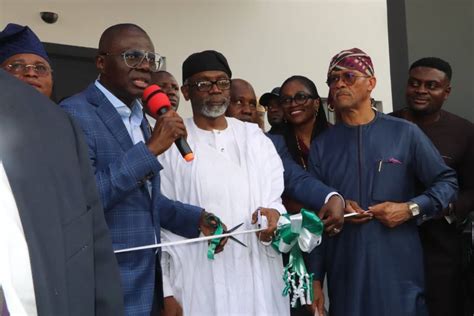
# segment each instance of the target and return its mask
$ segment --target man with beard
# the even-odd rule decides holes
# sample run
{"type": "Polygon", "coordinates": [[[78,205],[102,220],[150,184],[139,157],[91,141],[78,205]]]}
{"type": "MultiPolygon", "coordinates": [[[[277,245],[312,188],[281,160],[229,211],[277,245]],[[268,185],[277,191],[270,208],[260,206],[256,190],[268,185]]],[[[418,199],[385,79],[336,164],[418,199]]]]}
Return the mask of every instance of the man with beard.
{"type": "Polygon", "coordinates": [[[348,203],[347,211],[360,213],[354,220],[346,222],[341,233],[333,237],[323,238],[323,243],[310,254],[311,271],[315,274],[314,287],[316,300],[313,305],[321,313],[323,309],[321,283],[326,272],[330,305],[330,314],[334,316],[368,316],[391,315],[418,316],[427,315],[424,293],[424,280],[422,250],[417,227],[418,220],[441,213],[456,195],[457,185],[455,172],[445,164],[434,146],[417,126],[406,121],[376,112],[371,108],[371,94],[377,84],[371,58],[360,49],[354,48],[342,51],[334,56],[330,63],[327,76],[332,102],[341,119],[336,125],[320,135],[311,145],[309,161],[309,171],[323,182],[338,189],[345,198],[354,201],[348,203]],[[422,192],[417,193],[415,185],[418,180],[427,188],[422,192]]]}
{"type": "MultiPolygon", "coordinates": [[[[281,161],[272,143],[255,124],[249,124],[224,115],[230,102],[231,70],[225,57],[217,51],[208,50],[190,55],[183,63],[183,81],[182,92],[185,99],[191,101],[193,117],[185,120],[189,143],[196,157],[192,162],[184,161],[177,149],[173,147],[158,158],[164,168],[161,172],[162,181],[161,186],[162,192],[169,198],[200,205],[214,212],[231,227],[243,222],[241,229],[255,228],[255,211],[261,207],[261,214],[268,218],[268,228],[260,233],[237,236],[247,247],[230,241],[221,255],[211,261],[205,256],[208,250],[207,243],[197,243],[164,249],[162,264],[165,278],[169,278],[170,287],[165,290],[165,297],[173,296],[181,305],[185,315],[289,315],[288,297],[281,296],[284,285],[282,278],[282,257],[269,244],[281,213],[285,212],[280,197],[283,191],[283,169],[281,161]]],[[[182,238],[162,229],[162,241],[177,240],[182,238]]]]}
{"type": "MultiPolygon", "coordinates": [[[[441,110],[451,91],[452,69],[448,62],[436,57],[427,57],[415,61],[410,67],[406,90],[407,107],[393,113],[394,116],[406,119],[416,124],[430,139],[439,151],[447,165],[454,169],[457,173],[459,185],[458,199],[445,208],[440,216],[431,219],[423,223],[419,228],[424,253],[425,267],[427,304],[431,316],[446,315],[463,315],[462,309],[473,299],[468,296],[464,289],[465,279],[463,275],[462,252],[463,243],[461,231],[458,227],[464,222],[468,213],[474,209],[474,124],[445,110],[441,110]]],[[[472,315],[473,311],[466,311],[466,315],[472,315]]]]}
{"type": "Polygon", "coordinates": [[[157,84],[165,93],[168,97],[170,101],[171,107],[174,111],[178,110],[180,98],[179,85],[174,76],[170,73],[164,70],[159,70],[161,71],[151,73],[151,84],[157,84]]]}
{"type": "Polygon", "coordinates": [[[237,119],[245,122],[249,122],[258,124],[259,120],[257,110],[257,99],[253,88],[250,83],[242,79],[232,79],[230,91],[230,103],[225,114],[228,117],[233,117],[237,119]]]}
{"type": "MultiPolygon", "coordinates": [[[[151,79],[151,72],[159,71],[161,58],[154,50],[154,47],[149,37],[143,29],[133,24],[119,24],[110,27],[104,31],[100,39],[96,64],[100,77],[84,91],[62,102],[61,106],[76,120],[83,129],[89,148],[89,156],[95,175],[114,249],[120,249],[148,245],[160,241],[160,226],[189,238],[199,236],[199,230],[205,234],[211,234],[214,230],[209,223],[207,213],[200,208],[168,200],[160,192],[160,178],[159,173],[162,168],[156,157],[169,148],[177,138],[186,136],[185,128],[182,120],[174,111],[170,111],[158,119],[152,132],[143,115],[143,110],[138,100],[151,79]]],[[[122,253],[116,255],[120,270],[125,299],[125,310],[127,315],[150,315],[152,308],[158,309],[162,299],[161,274],[159,261],[160,252],[156,253],[154,249],[122,253]]]]}

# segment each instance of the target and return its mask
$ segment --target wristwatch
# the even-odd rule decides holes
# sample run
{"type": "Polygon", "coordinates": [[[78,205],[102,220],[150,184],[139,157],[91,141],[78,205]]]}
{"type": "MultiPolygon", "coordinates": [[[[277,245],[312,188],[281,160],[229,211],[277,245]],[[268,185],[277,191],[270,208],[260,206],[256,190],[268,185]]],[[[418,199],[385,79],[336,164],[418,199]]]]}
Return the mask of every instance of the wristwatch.
{"type": "Polygon", "coordinates": [[[410,201],[411,202],[407,202],[408,206],[409,209],[413,217],[418,216],[420,212],[420,208],[418,204],[415,203],[410,201]]]}

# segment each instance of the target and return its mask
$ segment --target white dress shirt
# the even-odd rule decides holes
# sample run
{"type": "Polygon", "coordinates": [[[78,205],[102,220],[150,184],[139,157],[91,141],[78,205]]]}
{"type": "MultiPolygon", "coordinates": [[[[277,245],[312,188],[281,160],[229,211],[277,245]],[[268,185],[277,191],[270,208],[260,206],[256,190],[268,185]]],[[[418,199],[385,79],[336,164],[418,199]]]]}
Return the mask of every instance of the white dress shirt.
{"type": "Polygon", "coordinates": [[[17,206],[6,174],[2,163],[0,160],[0,251],[1,255],[0,260],[0,285],[3,290],[10,315],[15,316],[33,316],[37,314],[35,295],[30,262],[29,252],[17,206]]]}

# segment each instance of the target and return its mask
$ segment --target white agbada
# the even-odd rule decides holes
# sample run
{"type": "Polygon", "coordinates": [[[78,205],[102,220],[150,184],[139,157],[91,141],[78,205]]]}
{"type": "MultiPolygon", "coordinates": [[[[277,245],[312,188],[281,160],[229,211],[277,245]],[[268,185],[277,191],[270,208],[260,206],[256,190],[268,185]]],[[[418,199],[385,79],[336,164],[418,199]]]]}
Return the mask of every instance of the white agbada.
{"type": "MultiPolygon", "coordinates": [[[[220,217],[229,229],[242,222],[246,223],[238,230],[256,228],[251,223],[251,214],[259,207],[275,208],[282,213],[286,212],[280,198],[284,188],[283,171],[282,163],[273,144],[262,132],[256,124],[244,123],[232,118],[227,118],[228,127],[221,131],[207,131],[199,129],[190,118],[184,121],[188,132],[188,141],[195,155],[195,159],[190,163],[184,161],[175,146],[159,157],[164,169],[160,172],[162,193],[171,199],[200,206],[220,217]]],[[[256,233],[236,236],[249,247],[246,248],[231,240],[228,241],[223,252],[216,255],[214,261],[207,258],[207,242],[163,248],[162,264],[165,281],[171,285],[175,298],[182,304],[184,315],[259,315],[289,315],[290,311],[288,298],[281,295],[284,285],[282,278],[283,267],[281,255],[269,246],[264,246],[257,238],[256,233]]],[[[162,228],[161,238],[163,242],[184,239],[162,228]]]]}

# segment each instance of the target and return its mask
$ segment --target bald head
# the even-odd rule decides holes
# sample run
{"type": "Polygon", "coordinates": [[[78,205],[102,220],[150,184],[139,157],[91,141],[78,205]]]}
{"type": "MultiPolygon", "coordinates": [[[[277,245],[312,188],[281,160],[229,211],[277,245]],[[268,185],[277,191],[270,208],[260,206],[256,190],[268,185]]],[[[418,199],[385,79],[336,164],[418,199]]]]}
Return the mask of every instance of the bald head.
{"type": "Polygon", "coordinates": [[[99,52],[108,52],[111,46],[124,32],[131,33],[137,33],[143,36],[149,37],[145,31],[139,26],[135,24],[129,23],[121,23],[123,24],[118,24],[111,26],[104,31],[101,36],[99,42],[99,46],[98,48],[99,52]]]}
{"type": "Polygon", "coordinates": [[[243,89],[248,90],[255,95],[254,90],[250,83],[243,79],[237,78],[232,80],[231,89],[231,94],[233,93],[237,93],[238,91],[243,89]]]}
{"type": "Polygon", "coordinates": [[[177,111],[179,104],[180,99],[179,90],[179,86],[174,76],[170,73],[166,71],[162,70],[152,74],[151,79],[151,84],[156,84],[161,87],[161,88],[167,95],[170,100],[171,105],[173,110],[177,111]]]}
{"type": "Polygon", "coordinates": [[[230,117],[234,117],[240,120],[254,123],[258,123],[258,118],[256,106],[257,104],[257,99],[253,88],[250,83],[242,79],[233,79],[232,81],[230,95],[231,93],[231,101],[229,106],[226,112],[226,116],[230,117]]]}

